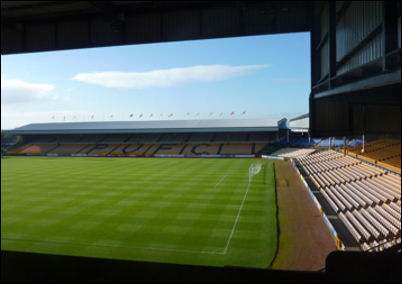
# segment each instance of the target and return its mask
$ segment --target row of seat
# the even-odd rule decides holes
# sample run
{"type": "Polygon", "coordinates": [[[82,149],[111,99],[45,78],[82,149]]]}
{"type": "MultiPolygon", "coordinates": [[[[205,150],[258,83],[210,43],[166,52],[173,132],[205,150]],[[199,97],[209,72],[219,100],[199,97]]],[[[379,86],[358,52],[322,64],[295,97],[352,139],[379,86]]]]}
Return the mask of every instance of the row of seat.
{"type": "Polygon", "coordinates": [[[347,150],[348,154],[380,165],[391,169],[395,171],[401,172],[401,143],[392,141],[375,140],[364,144],[364,153],[362,152],[363,144],[352,147],[347,150]]]}
{"type": "Polygon", "coordinates": [[[315,149],[301,148],[282,148],[272,153],[271,154],[271,155],[276,156],[291,158],[300,158],[308,155],[316,151],[315,149]]]}
{"type": "Polygon", "coordinates": [[[331,160],[343,157],[343,155],[342,154],[335,151],[319,151],[321,152],[316,152],[312,155],[309,155],[298,159],[299,163],[303,164],[307,164],[307,165],[311,164],[315,164],[319,162],[321,162],[320,163],[324,161],[331,160]]]}
{"type": "Polygon", "coordinates": [[[138,155],[136,156],[147,155],[164,154],[169,155],[180,154],[191,155],[210,154],[208,155],[221,154],[255,154],[261,152],[267,145],[267,143],[212,143],[194,144],[188,143],[190,144],[63,144],[59,145],[55,144],[32,144],[20,147],[9,152],[11,154],[71,154],[108,155],[138,155]]]}
{"type": "Polygon", "coordinates": [[[335,159],[324,161],[318,164],[316,163],[305,164],[305,169],[308,174],[318,173],[344,167],[353,166],[360,164],[362,162],[350,159],[345,158],[347,159],[335,159]]]}
{"type": "MultiPolygon", "coordinates": [[[[312,179],[319,184],[318,188],[323,187],[328,187],[331,185],[339,184],[343,184],[354,181],[363,180],[368,178],[372,178],[381,175],[385,172],[380,169],[372,169],[368,168],[366,164],[356,164],[358,165],[353,165],[345,167],[339,168],[334,168],[327,171],[316,172],[311,174],[312,179]]],[[[317,168],[321,167],[318,164],[316,167],[317,168]]]]}
{"type": "Polygon", "coordinates": [[[401,179],[400,175],[392,173],[354,158],[346,156],[333,150],[328,150],[314,153],[297,159],[298,165],[312,182],[351,234],[361,246],[364,251],[397,238],[400,242],[401,226],[401,179]]]}
{"type": "MultiPolygon", "coordinates": [[[[372,140],[374,141],[367,142],[364,144],[365,152],[367,153],[374,152],[379,150],[388,148],[391,146],[399,144],[401,144],[395,141],[376,140],[372,140]]],[[[349,148],[349,151],[357,153],[360,153],[363,147],[363,144],[361,144],[354,147],[349,148]]]]}
{"type": "Polygon", "coordinates": [[[10,154],[40,154],[47,153],[59,145],[56,144],[30,144],[26,145],[22,145],[16,148],[9,151],[7,152],[10,154]]]}
{"type": "Polygon", "coordinates": [[[265,133],[186,133],[144,134],[134,134],[94,135],[48,135],[38,136],[29,142],[32,144],[80,144],[86,143],[88,144],[109,143],[147,144],[154,143],[205,143],[214,142],[218,143],[251,142],[253,143],[275,141],[277,140],[277,133],[270,133],[265,133]]]}
{"type": "MultiPolygon", "coordinates": [[[[375,241],[376,243],[387,240],[394,239],[400,236],[401,226],[399,213],[399,219],[393,216],[382,207],[378,206],[374,208],[368,208],[368,210],[362,210],[348,211],[345,213],[339,213],[339,218],[345,225],[356,240],[361,244],[367,243],[367,245],[375,241]]],[[[394,215],[398,214],[397,211],[393,211],[394,215]]]]}

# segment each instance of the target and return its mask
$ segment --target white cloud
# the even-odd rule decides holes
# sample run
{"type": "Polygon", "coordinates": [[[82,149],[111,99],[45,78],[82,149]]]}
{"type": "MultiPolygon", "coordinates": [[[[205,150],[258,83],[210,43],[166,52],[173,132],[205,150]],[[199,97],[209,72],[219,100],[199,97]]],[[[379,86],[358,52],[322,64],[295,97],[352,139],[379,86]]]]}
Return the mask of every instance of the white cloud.
{"type": "Polygon", "coordinates": [[[1,78],[1,103],[4,104],[22,103],[38,101],[49,100],[55,99],[58,97],[51,92],[55,89],[52,85],[48,84],[40,84],[28,83],[23,81],[17,80],[8,80],[1,78]]]}
{"type": "Polygon", "coordinates": [[[164,69],[145,72],[120,72],[116,71],[87,73],[80,73],[74,76],[72,79],[87,83],[97,84],[107,87],[136,88],[161,87],[172,86],[192,82],[206,82],[219,81],[243,75],[249,71],[268,67],[268,65],[248,65],[242,66],[220,65],[200,65],[180,68],[164,69]]]}
{"type": "Polygon", "coordinates": [[[67,121],[71,122],[84,121],[90,121],[90,116],[94,113],[87,111],[74,111],[70,110],[60,111],[15,111],[5,110],[2,106],[1,113],[1,129],[11,129],[33,123],[38,123],[61,122],[67,121]]]}

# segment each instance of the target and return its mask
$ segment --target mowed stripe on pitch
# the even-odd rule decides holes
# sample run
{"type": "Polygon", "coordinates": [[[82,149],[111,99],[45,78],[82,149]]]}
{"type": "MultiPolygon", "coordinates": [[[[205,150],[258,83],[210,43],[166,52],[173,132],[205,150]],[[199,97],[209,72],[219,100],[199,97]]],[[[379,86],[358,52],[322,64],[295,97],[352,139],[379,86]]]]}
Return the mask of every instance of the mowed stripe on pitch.
{"type": "MultiPolygon", "coordinates": [[[[245,203],[244,210],[238,219],[239,224],[233,237],[233,254],[229,248],[227,256],[217,257],[213,256],[188,258],[180,254],[178,250],[218,252],[224,249],[234,224],[247,187],[248,179],[248,166],[253,161],[239,160],[160,159],[63,158],[48,160],[36,157],[22,163],[17,160],[22,158],[9,159],[17,166],[16,176],[22,180],[24,172],[29,179],[29,184],[19,183],[16,177],[12,175],[12,163],[5,163],[6,167],[2,167],[2,236],[21,238],[67,242],[102,244],[111,244],[111,249],[102,248],[97,250],[88,246],[80,251],[81,254],[98,256],[198,264],[223,265],[245,263],[255,267],[262,267],[264,263],[268,263],[274,240],[271,226],[265,217],[269,217],[271,213],[265,206],[267,201],[266,187],[253,186],[245,203]],[[165,248],[167,253],[140,253],[134,248],[123,252],[122,247],[131,247],[165,248]],[[266,256],[259,260],[251,260],[262,250],[266,252],[266,256]],[[250,255],[248,260],[238,260],[241,255],[250,255]],[[219,185],[220,190],[215,190],[214,186],[226,175],[219,185]],[[238,246],[243,240],[248,243],[238,246]],[[122,246],[120,250],[112,246],[122,246]],[[240,234],[236,240],[237,230],[240,234]]],[[[69,253],[75,254],[74,250],[66,246],[49,246],[59,253],[61,247],[69,253]]],[[[43,250],[44,245],[31,245],[31,249],[43,250]]],[[[5,243],[17,247],[19,242],[9,240],[5,243]]]]}

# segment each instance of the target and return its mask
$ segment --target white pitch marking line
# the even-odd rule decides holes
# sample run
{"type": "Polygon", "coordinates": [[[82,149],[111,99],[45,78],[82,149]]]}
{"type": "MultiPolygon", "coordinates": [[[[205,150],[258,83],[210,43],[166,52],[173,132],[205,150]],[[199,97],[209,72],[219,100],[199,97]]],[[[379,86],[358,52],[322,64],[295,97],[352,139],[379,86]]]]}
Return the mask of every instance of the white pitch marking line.
{"type": "Polygon", "coordinates": [[[215,184],[214,188],[216,189],[217,186],[226,178],[229,173],[227,173],[215,184]]]}
{"type": "MultiPolygon", "coordinates": [[[[31,239],[17,238],[1,237],[1,239],[16,240],[28,241],[37,242],[44,242],[63,243],[81,245],[107,247],[129,248],[136,249],[152,250],[169,251],[177,252],[198,253],[224,255],[226,254],[232,238],[240,216],[245,201],[251,184],[251,182],[249,182],[244,196],[237,215],[231,232],[228,239],[227,243],[223,252],[209,251],[200,251],[186,250],[174,249],[162,248],[146,247],[130,246],[126,246],[110,244],[84,243],[80,242],[59,241],[51,240],[35,240],[31,239]]],[[[228,173],[219,180],[215,187],[228,175],[228,173]]]]}
{"type": "Polygon", "coordinates": [[[239,210],[236,219],[229,237],[225,248],[223,252],[223,254],[226,254],[232,238],[236,227],[240,216],[240,214],[244,205],[244,203],[246,199],[251,183],[250,181],[247,187],[246,191],[241,204],[239,208],[239,210]]]}

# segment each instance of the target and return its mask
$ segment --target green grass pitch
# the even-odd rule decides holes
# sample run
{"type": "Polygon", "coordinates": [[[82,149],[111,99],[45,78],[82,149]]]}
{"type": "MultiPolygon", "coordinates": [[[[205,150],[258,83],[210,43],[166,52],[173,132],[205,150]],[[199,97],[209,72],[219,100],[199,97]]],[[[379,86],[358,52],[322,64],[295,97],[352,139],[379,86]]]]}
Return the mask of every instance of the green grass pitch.
{"type": "Polygon", "coordinates": [[[274,165],[267,161],[248,159],[103,158],[59,157],[4,157],[1,161],[1,249],[56,254],[187,264],[218,266],[226,265],[265,268],[270,264],[276,252],[277,242],[274,165]],[[260,163],[264,166],[249,185],[249,168],[252,163],[260,163]]]}

